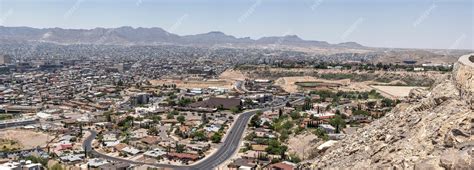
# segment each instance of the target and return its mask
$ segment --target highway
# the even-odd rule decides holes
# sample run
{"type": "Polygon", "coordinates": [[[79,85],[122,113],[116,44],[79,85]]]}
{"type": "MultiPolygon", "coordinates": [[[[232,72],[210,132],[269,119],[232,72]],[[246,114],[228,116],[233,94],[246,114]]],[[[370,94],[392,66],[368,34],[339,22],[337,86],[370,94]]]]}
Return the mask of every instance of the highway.
{"type": "MultiPolygon", "coordinates": [[[[213,169],[215,168],[232,157],[237,150],[239,149],[239,145],[242,138],[244,132],[250,119],[256,112],[261,111],[266,111],[272,108],[263,108],[265,109],[247,111],[241,114],[237,119],[235,123],[227,133],[224,142],[220,146],[217,151],[206,157],[202,160],[194,164],[190,165],[178,165],[160,164],[156,164],[140,162],[133,161],[126,159],[109,156],[98,152],[92,149],[91,145],[97,134],[97,132],[90,129],[91,135],[87,137],[83,144],[85,150],[94,155],[108,160],[126,162],[126,163],[142,165],[150,165],[158,167],[169,168],[180,170],[197,169],[213,169]]],[[[275,108],[283,107],[283,105],[274,107],[275,108]]],[[[299,99],[292,102],[293,103],[303,99],[299,99]]]]}

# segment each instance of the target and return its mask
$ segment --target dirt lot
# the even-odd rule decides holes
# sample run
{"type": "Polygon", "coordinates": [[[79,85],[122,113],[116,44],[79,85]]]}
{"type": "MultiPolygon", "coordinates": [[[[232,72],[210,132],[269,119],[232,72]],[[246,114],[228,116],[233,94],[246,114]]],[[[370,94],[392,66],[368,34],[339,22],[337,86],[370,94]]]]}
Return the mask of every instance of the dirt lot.
{"type": "Polygon", "coordinates": [[[30,130],[18,130],[14,129],[16,130],[4,130],[0,131],[0,139],[3,139],[10,140],[18,142],[20,146],[22,146],[21,150],[22,149],[30,149],[39,146],[44,147],[42,146],[46,146],[48,140],[50,140],[54,138],[54,137],[44,133],[32,131],[30,130]]]}
{"type": "Polygon", "coordinates": [[[241,71],[230,69],[229,69],[225,71],[219,76],[220,79],[227,80],[237,80],[242,81],[246,79],[247,77],[248,79],[248,77],[244,75],[241,71]]]}

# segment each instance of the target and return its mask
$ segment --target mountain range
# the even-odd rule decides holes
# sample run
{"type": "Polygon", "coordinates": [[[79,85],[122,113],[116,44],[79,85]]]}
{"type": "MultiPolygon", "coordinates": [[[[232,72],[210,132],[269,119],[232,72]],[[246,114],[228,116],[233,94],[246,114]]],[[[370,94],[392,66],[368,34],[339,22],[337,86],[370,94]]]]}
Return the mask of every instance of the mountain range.
{"type": "Polygon", "coordinates": [[[8,27],[0,26],[0,39],[6,41],[49,42],[47,43],[70,44],[125,45],[192,45],[201,46],[224,45],[243,45],[247,46],[254,45],[280,45],[300,47],[344,48],[366,48],[356,42],[348,42],[336,44],[331,44],[324,41],[320,41],[304,40],[295,35],[274,36],[270,37],[263,37],[259,39],[252,39],[248,37],[240,38],[217,31],[200,34],[182,36],[165,31],[164,29],[155,27],[151,28],[143,28],[141,27],[135,28],[127,26],[115,28],[74,29],[52,28],[41,28],[43,29],[28,27],[8,27]]]}

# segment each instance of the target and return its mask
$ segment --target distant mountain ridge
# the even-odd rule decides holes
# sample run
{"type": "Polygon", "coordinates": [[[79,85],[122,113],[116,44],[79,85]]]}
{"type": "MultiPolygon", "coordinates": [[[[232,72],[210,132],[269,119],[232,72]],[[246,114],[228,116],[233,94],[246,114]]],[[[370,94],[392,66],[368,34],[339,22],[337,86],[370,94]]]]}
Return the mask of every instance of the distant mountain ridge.
{"type": "Polygon", "coordinates": [[[128,26],[113,28],[76,29],[48,28],[14,27],[8,27],[0,26],[0,39],[11,41],[27,41],[46,42],[64,44],[93,44],[116,45],[159,45],[163,44],[186,45],[191,45],[206,46],[219,44],[240,45],[278,45],[314,47],[332,47],[355,48],[364,48],[364,46],[354,42],[348,42],[337,44],[333,44],[323,41],[316,41],[304,40],[295,35],[264,37],[255,40],[248,37],[240,38],[220,32],[216,31],[200,34],[182,36],[168,32],[161,28],[156,27],[148,28],[139,27],[135,28],[128,26]]]}

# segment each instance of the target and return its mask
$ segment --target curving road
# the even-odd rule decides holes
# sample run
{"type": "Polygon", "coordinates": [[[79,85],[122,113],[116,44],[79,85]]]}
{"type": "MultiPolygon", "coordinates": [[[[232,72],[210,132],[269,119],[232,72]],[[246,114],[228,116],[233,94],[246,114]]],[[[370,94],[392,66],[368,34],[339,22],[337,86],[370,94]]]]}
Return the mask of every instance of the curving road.
{"type": "MultiPolygon", "coordinates": [[[[91,145],[97,134],[97,132],[90,129],[91,135],[87,137],[83,144],[85,150],[99,157],[104,158],[108,160],[126,162],[126,163],[142,165],[149,165],[158,167],[169,168],[180,170],[199,169],[213,169],[232,157],[239,148],[240,142],[247,125],[250,119],[256,112],[261,111],[266,111],[272,108],[264,108],[264,109],[248,111],[241,114],[237,119],[235,123],[227,133],[224,141],[218,149],[218,150],[206,157],[202,160],[192,165],[180,165],[158,164],[147,163],[134,161],[126,159],[109,156],[105,154],[93,150],[91,145]]],[[[305,98],[300,98],[290,103],[298,102],[305,98]]],[[[273,107],[276,108],[283,107],[283,105],[273,107]]]]}

